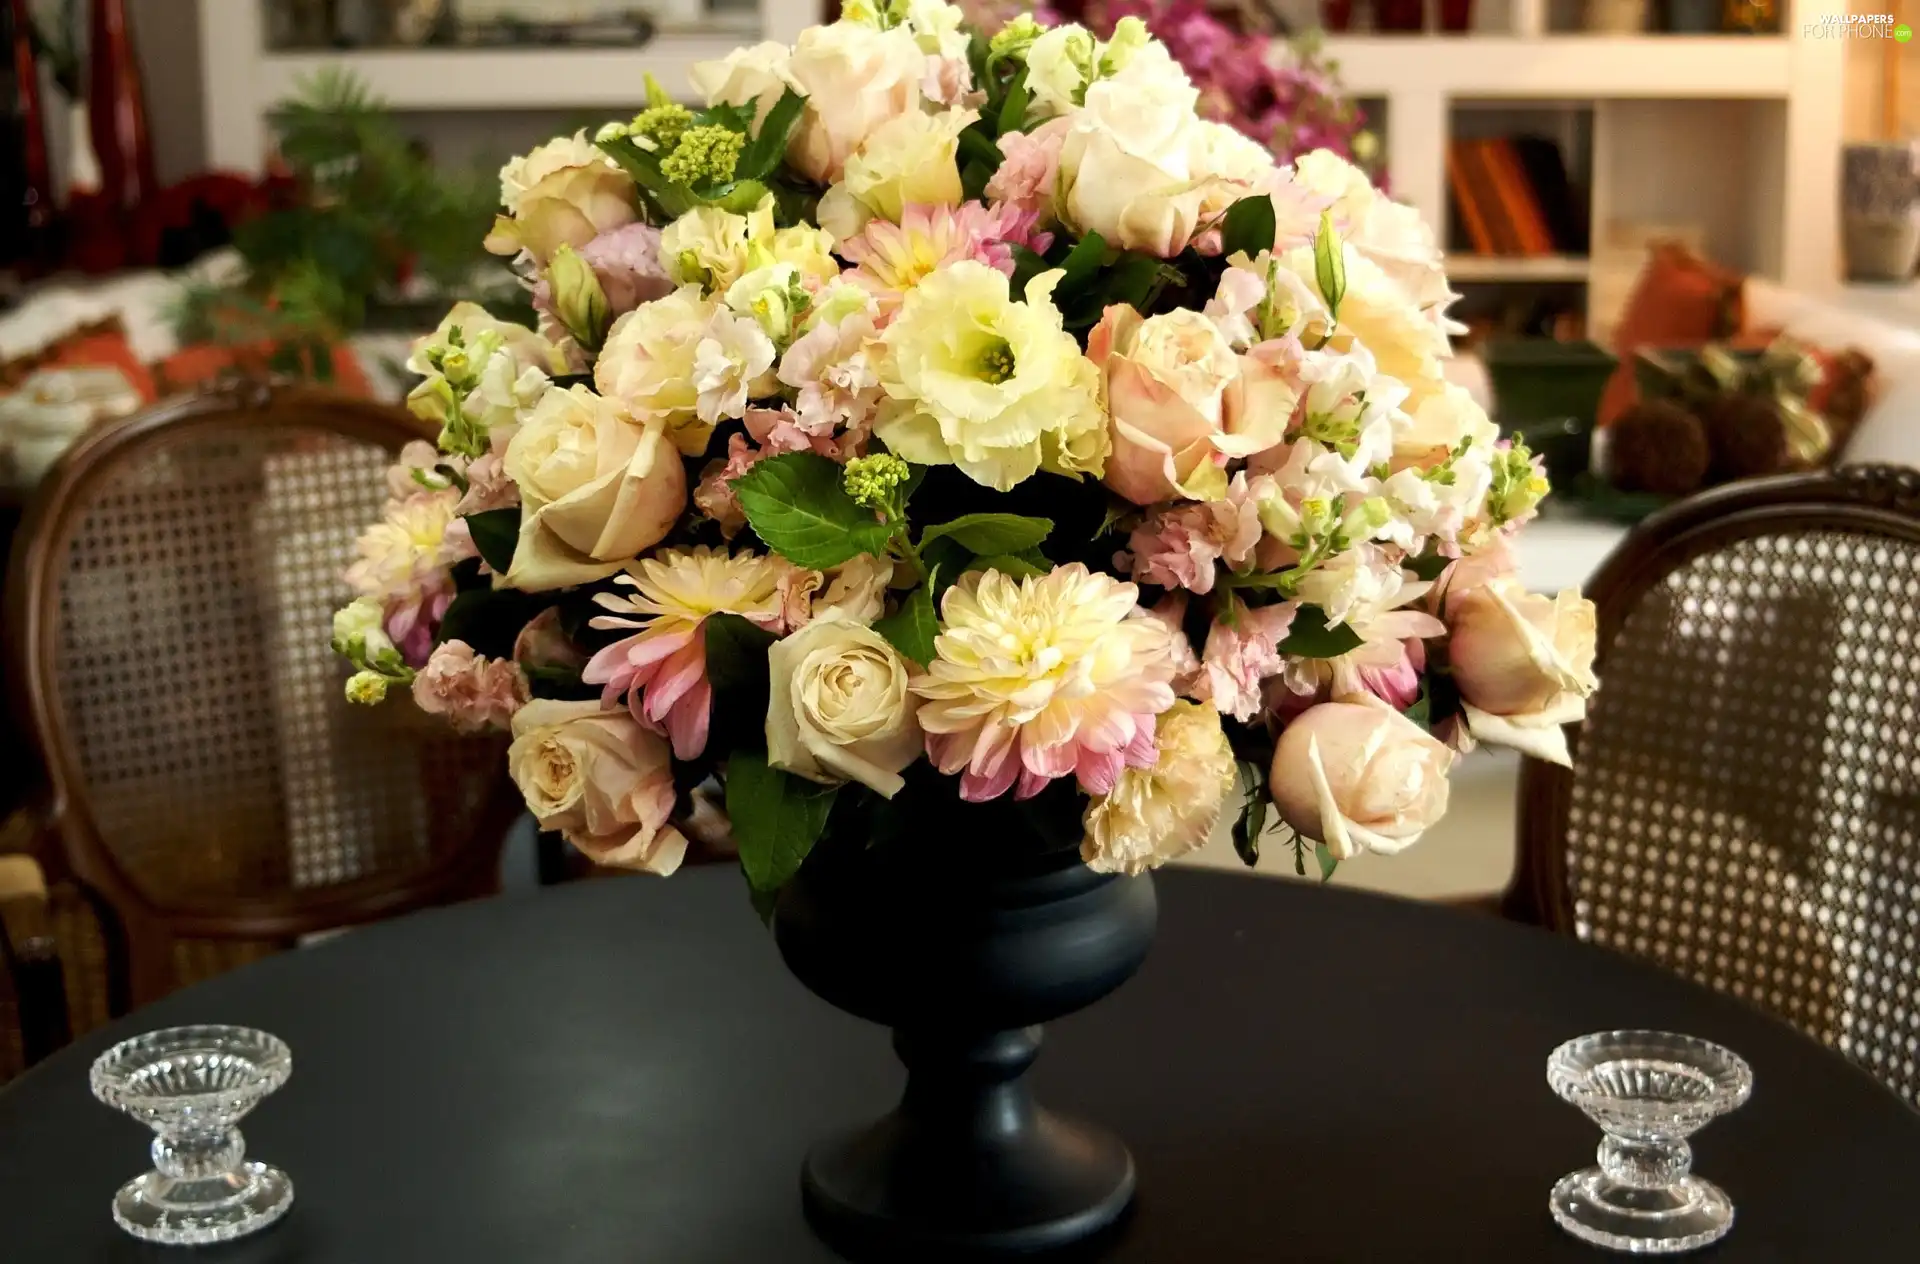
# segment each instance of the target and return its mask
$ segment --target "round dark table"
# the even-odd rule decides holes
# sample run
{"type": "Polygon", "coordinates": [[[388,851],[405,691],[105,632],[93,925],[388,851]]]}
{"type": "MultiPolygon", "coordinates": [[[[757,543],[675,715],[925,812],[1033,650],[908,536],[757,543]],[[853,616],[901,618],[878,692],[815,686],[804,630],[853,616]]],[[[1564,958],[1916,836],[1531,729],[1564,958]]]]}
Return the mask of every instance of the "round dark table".
{"type": "MultiPolygon", "coordinates": [[[[251,1152],[288,1170],[298,1190],[290,1217],[261,1236],[194,1256],[236,1264],[827,1264],[801,1217],[797,1170],[810,1140],[891,1107],[902,1078],[883,1032],[829,1009],[787,976],[735,873],[715,868],[670,879],[600,881],[424,914],[264,962],[177,995],[55,1057],[0,1093],[0,1255],[10,1264],[102,1264],[182,1258],[124,1237],[108,1217],[112,1191],[145,1166],[147,1132],[89,1098],[87,1065],[114,1038],[178,1022],[255,1024],[289,1040],[294,1077],[245,1126],[251,1152]]],[[[1553,1181],[1592,1160],[1599,1132],[1546,1088],[1544,1059],[1561,1039],[1610,1026],[1665,1026],[1721,1041],[1748,1057],[1757,1077],[1752,1102],[1697,1138],[1697,1169],[1731,1194],[1739,1216],[1730,1238],[1694,1259],[1842,1263],[1920,1260],[1920,1117],[1836,1055],[1743,1005],[1570,940],[1450,909],[1223,873],[1162,874],[1160,938],[1140,975],[1108,1001],[1053,1027],[1034,1074],[1044,1102],[1108,1124],[1131,1144],[1140,1172],[1138,1212],[1107,1258],[1158,1264],[1267,1264],[1274,1261],[1590,1261],[1608,1258],[1561,1235],[1545,1208],[1553,1181]]]]}

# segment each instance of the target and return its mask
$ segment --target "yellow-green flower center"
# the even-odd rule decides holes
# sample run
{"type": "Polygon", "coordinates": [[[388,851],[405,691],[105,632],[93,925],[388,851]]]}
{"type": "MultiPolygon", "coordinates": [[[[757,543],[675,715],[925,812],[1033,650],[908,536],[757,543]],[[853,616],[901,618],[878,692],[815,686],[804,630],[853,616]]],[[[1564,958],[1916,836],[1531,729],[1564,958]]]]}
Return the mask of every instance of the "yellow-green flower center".
{"type": "Polygon", "coordinates": [[[977,362],[976,373],[981,380],[995,385],[1005,382],[1013,376],[1017,367],[1013,350],[1005,339],[996,338],[990,341],[980,352],[977,362]]]}

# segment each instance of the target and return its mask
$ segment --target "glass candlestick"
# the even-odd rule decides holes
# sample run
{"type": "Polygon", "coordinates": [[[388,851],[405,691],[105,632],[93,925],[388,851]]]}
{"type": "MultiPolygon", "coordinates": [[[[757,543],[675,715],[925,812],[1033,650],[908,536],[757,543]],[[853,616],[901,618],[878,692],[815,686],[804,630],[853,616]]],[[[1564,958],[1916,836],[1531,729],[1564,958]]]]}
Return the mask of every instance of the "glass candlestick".
{"type": "Polygon", "coordinates": [[[1599,1246],[1640,1255],[1689,1251],[1719,1240],[1731,1228],[1735,1209],[1723,1190],[1691,1173],[1690,1136],[1714,1118],[1746,1102],[1752,1087],[1752,1071],[1741,1058],[1720,1046],[1688,1036],[1652,1031],[1615,1031],[1584,1036],[1558,1047],[1548,1061],[1548,1081],[1557,1094],[1580,1109],[1606,1133],[1598,1152],[1598,1165],[1566,1176],[1551,1190],[1550,1207],[1555,1220],[1571,1235],[1599,1246]]]}
{"type": "Polygon", "coordinates": [[[284,1084],[291,1072],[291,1054],[284,1042],[263,1032],[228,1026],[192,1026],[157,1031],[125,1041],[101,1056],[93,1065],[90,1084],[96,1098],[146,1124],[157,1133],[151,1151],[155,1169],[127,1183],[115,1196],[112,1215],[120,1226],[135,1237],[166,1244],[195,1245],[224,1241],[252,1233],[280,1219],[292,1204],[293,1186],[283,1171],[245,1157],[245,1143],[236,1125],[263,1099],[284,1084]]]}

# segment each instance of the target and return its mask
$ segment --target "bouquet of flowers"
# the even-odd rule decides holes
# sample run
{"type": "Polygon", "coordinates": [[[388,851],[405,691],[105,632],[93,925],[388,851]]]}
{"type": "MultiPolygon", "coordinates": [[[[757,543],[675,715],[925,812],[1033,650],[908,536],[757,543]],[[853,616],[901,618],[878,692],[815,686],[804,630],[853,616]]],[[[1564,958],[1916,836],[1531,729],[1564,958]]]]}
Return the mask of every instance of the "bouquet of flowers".
{"type": "Polygon", "coordinates": [[[1235,841],[1249,864],[1270,832],[1330,867],[1361,851],[1399,852],[1445,811],[1449,765],[1477,738],[1565,761],[1561,724],[1581,718],[1593,683],[1593,611],[1576,594],[1529,595],[1505,547],[1548,490],[1538,461],[1443,377],[1453,299],[1431,231],[1337,154],[1317,150],[1287,168],[1235,127],[1201,117],[1195,83],[1136,18],[1107,37],[1017,19],[989,38],[934,0],[853,3],[837,22],[695,67],[696,110],[652,84],[637,117],[546,144],[502,170],[503,211],[487,241],[531,286],[540,328],[515,327],[465,303],[414,350],[412,409],[441,425],[438,448],[415,444],[392,471],[386,515],[360,538],[333,644],[355,666],[347,696],[375,703],[396,686],[459,728],[510,730],[509,769],[537,820],[600,862],[669,874],[681,863],[693,791],[719,784],[743,868],[759,893],[779,890],[823,837],[882,841],[919,813],[1012,804],[1097,870],[1136,873],[1198,847],[1236,809],[1235,841]]]}

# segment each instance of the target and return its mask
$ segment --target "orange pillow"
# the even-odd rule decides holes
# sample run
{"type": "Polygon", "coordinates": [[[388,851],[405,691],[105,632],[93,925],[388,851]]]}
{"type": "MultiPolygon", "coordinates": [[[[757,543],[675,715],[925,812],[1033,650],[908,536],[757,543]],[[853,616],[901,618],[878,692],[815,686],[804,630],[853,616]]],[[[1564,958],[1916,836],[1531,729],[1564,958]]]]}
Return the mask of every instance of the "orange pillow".
{"type": "Polygon", "coordinates": [[[1597,414],[1597,424],[1605,426],[1638,399],[1632,360],[1641,348],[1682,348],[1702,346],[1738,330],[1742,324],[1743,275],[1697,257],[1679,243],[1655,243],[1615,328],[1613,349],[1621,361],[1606,388],[1597,414]]]}
{"type": "MultiPolygon", "coordinates": [[[[204,384],[241,364],[243,359],[264,362],[271,353],[272,347],[247,348],[244,358],[240,349],[220,344],[197,344],[184,347],[155,367],[155,376],[168,392],[183,392],[204,384]]],[[[326,385],[340,393],[360,398],[370,398],[373,393],[371,385],[350,347],[341,345],[334,347],[332,355],[333,380],[326,385]]]]}

